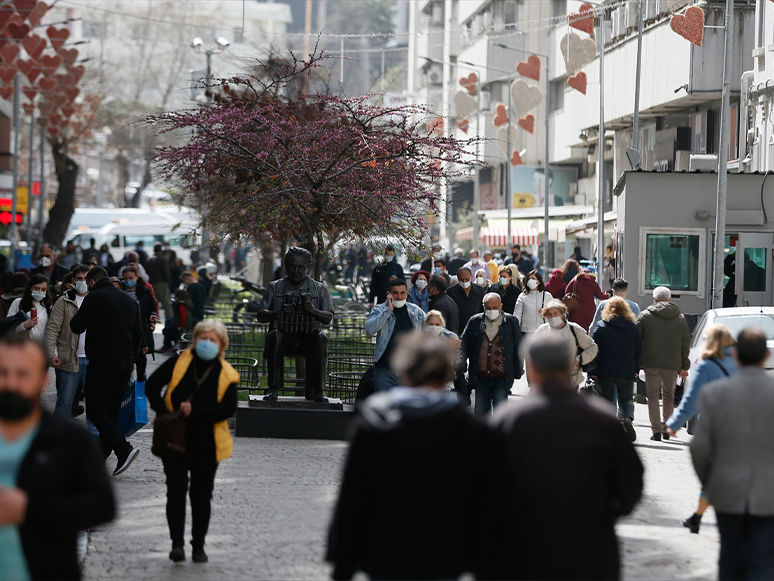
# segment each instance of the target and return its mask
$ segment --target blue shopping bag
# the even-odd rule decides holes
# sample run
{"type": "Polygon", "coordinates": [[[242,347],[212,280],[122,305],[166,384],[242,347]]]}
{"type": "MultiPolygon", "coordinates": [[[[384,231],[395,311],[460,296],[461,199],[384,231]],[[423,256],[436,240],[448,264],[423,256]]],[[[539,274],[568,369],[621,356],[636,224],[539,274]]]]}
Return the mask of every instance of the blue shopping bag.
{"type": "Polygon", "coordinates": [[[124,394],[121,406],[119,417],[118,427],[125,437],[129,437],[142,428],[148,423],[147,406],[147,401],[145,395],[145,382],[135,381],[132,380],[124,394]]]}

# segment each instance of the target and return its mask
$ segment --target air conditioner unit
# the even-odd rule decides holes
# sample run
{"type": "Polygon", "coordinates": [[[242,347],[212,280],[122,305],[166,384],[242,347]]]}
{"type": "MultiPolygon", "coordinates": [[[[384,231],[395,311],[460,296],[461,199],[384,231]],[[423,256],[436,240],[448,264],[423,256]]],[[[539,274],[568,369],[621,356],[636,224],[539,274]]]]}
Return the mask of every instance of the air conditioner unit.
{"type": "Polygon", "coordinates": [[[658,0],[643,0],[645,3],[645,9],[644,20],[650,22],[655,20],[658,14],[658,0]]]}
{"type": "Polygon", "coordinates": [[[613,11],[612,17],[613,21],[613,31],[612,35],[613,39],[617,39],[622,37],[626,35],[626,20],[625,18],[626,14],[625,7],[622,6],[613,11]]]}
{"type": "Polygon", "coordinates": [[[444,26],[443,18],[444,20],[444,6],[442,2],[435,2],[432,6],[431,18],[431,22],[432,26],[444,26]]]}
{"type": "Polygon", "coordinates": [[[690,162],[691,152],[686,150],[676,150],[675,167],[675,171],[690,171],[690,162]]]}
{"type": "Polygon", "coordinates": [[[491,91],[487,90],[483,90],[480,94],[480,111],[489,111],[491,104],[491,91]]]}
{"type": "Polygon", "coordinates": [[[628,2],[625,7],[626,18],[625,16],[627,32],[631,31],[636,29],[638,24],[639,14],[640,2],[628,2]]]}
{"type": "Polygon", "coordinates": [[[718,170],[718,158],[717,154],[691,154],[689,162],[689,171],[710,172],[718,170]]]}
{"type": "Polygon", "coordinates": [[[619,22],[618,15],[619,9],[615,9],[611,14],[611,18],[612,38],[614,39],[618,38],[619,34],[619,22]]]}
{"type": "Polygon", "coordinates": [[[669,12],[668,1],[666,0],[658,0],[657,13],[659,16],[663,15],[667,15],[669,12]]]}
{"type": "Polygon", "coordinates": [[[428,68],[426,76],[428,83],[436,85],[442,84],[443,80],[443,72],[442,65],[434,63],[428,68]]]}

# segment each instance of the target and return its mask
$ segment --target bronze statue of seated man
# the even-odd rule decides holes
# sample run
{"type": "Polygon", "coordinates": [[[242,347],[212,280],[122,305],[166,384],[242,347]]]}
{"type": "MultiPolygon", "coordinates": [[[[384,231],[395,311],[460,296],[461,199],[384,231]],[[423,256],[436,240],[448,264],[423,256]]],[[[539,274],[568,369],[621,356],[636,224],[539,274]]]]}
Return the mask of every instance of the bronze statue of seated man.
{"type": "Polygon", "coordinates": [[[284,258],[286,277],[270,283],[257,312],[258,321],[271,324],[265,347],[264,356],[267,362],[268,378],[268,392],[264,399],[270,401],[277,400],[279,391],[284,387],[284,356],[300,356],[305,358],[306,366],[304,381],[306,400],[326,403],[324,389],[327,372],[327,338],[321,326],[331,323],[334,313],[333,303],[325,285],[312,279],[308,274],[312,259],[311,253],[304,248],[294,247],[288,250],[284,258]]]}

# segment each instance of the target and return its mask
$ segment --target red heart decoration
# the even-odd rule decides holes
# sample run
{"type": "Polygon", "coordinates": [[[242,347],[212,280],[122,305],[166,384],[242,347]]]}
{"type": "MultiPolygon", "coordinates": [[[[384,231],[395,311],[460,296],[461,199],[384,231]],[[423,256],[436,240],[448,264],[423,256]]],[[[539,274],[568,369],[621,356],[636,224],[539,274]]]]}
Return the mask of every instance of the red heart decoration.
{"type": "Polygon", "coordinates": [[[53,93],[48,96],[48,100],[54,105],[58,107],[65,105],[67,102],[67,98],[65,94],[59,93],[53,93]]]}
{"type": "Polygon", "coordinates": [[[75,49],[61,49],[58,54],[62,56],[62,59],[65,64],[65,66],[69,66],[73,65],[78,56],[78,51],[75,49]]]}
{"type": "Polygon", "coordinates": [[[65,73],[61,73],[54,76],[54,77],[60,87],[71,86],[75,85],[75,79],[72,75],[68,73],[64,74],[65,73]]]}
{"type": "Polygon", "coordinates": [[[31,27],[27,23],[18,24],[15,22],[10,22],[6,25],[5,29],[11,39],[19,41],[26,37],[31,31],[31,27]]]}
{"type": "Polygon", "coordinates": [[[442,117],[438,117],[426,125],[427,130],[435,134],[439,135],[443,134],[444,124],[444,120],[442,117]]]}
{"type": "Polygon", "coordinates": [[[51,126],[53,127],[48,127],[48,129],[47,130],[50,135],[54,137],[58,135],[59,131],[60,130],[56,127],[51,126]]]}
{"type": "Polygon", "coordinates": [[[62,60],[61,56],[57,55],[53,56],[49,55],[44,55],[39,62],[43,66],[44,74],[51,77],[61,64],[62,60]]]}
{"type": "Polygon", "coordinates": [[[40,71],[36,69],[36,64],[33,60],[18,59],[16,65],[19,71],[20,71],[28,78],[31,83],[34,83],[36,79],[40,74],[40,71]]]}
{"type": "Polygon", "coordinates": [[[73,87],[69,87],[64,89],[64,94],[66,95],[70,102],[72,102],[76,99],[80,92],[78,88],[73,87]]]}
{"type": "Polygon", "coordinates": [[[23,46],[32,60],[37,60],[39,58],[46,46],[46,40],[35,34],[24,37],[22,44],[23,46]]]}
{"type": "Polygon", "coordinates": [[[48,92],[52,90],[56,87],[57,82],[53,79],[45,77],[42,77],[38,82],[39,87],[45,92],[48,92]]]}
{"type": "Polygon", "coordinates": [[[11,19],[17,16],[14,10],[10,9],[0,9],[0,29],[2,29],[7,23],[11,21],[11,19]]]}
{"type": "Polygon", "coordinates": [[[29,15],[32,11],[36,4],[36,0],[13,0],[13,4],[20,15],[23,19],[27,19],[29,15]]]}
{"type": "Polygon", "coordinates": [[[35,109],[35,105],[32,103],[23,102],[25,103],[22,103],[22,108],[26,114],[31,115],[35,109]]]}
{"type": "Polygon", "coordinates": [[[518,150],[514,150],[511,160],[511,165],[515,166],[518,165],[523,165],[524,163],[523,159],[522,159],[520,154],[518,150]]]}
{"type": "Polygon", "coordinates": [[[594,37],[594,13],[593,15],[594,7],[589,4],[583,4],[580,8],[578,13],[571,13],[567,18],[570,26],[577,29],[585,32],[594,37]]]}
{"type": "Polygon", "coordinates": [[[61,122],[62,118],[60,114],[56,113],[52,113],[47,116],[51,124],[54,125],[58,126],[61,122]]]}
{"type": "Polygon", "coordinates": [[[38,108],[44,118],[50,113],[53,109],[52,105],[44,101],[42,101],[38,103],[38,108]]]}
{"type": "Polygon", "coordinates": [[[518,125],[531,134],[535,133],[534,132],[534,126],[535,118],[533,114],[528,114],[528,115],[518,120],[518,125]]]}
{"type": "Polygon", "coordinates": [[[464,88],[471,94],[475,94],[477,89],[477,73],[472,73],[466,77],[462,77],[458,83],[464,88]]]}
{"type": "Polygon", "coordinates": [[[49,6],[43,2],[38,2],[30,13],[27,19],[31,26],[36,27],[40,22],[40,21],[49,9],[49,6]]]}
{"type": "Polygon", "coordinates": [[[7,86],[2,86],[4,87],[0,87],[0,97],[1,97],[5,100],[9,100],[13,93],[14,88],[7,86]]]}
{"type": "Polygon", "coordinates": [[[85,72],[85,67],[78,65],[80,66],[68,67],[67,69],[69,73],[73,76],[75,80],[75,84],[77,84],[83,76],[85,72]]]}
{"type": "Polygon", "coordinates": [[[587,76],[585,72],[582,71],[574,76],[569,78],[567,81],[567,85],[585,95],[587,86],[587,76]]]}
{"type": "Polygon", "coordinates": [[[53,26],[47,27],[47,34],[55,51],[59,52],[62,47],[70,35],[69,30],[65,28],[61,29],[57,29],[53,26]]]}
{"type": "Polygon", "coordinates": [[[14,79],[16,74],[16,70],[12,67],[0,66],[0,79],[6,84],[10,84],[14,79]]]}
{"type": "Polygon", "coordinates": [[[672,30],[692,43],[700,47],[702,46],[704,30],[705,18],[704,12],[699,6],[691,6],[685,11],[684,15],[676,15],[672,16],[670,23],[672,30]]]}
{"type": "Polygon", "coordinates": [[[74,114],[75,110],[73,107],[66,105],[61,107],[61,111],[64,117],[68,119],[74,114]]]}
{"type": "Polygon", "coordinates": [[[538,56],[532,55],[525,61],[519,62],[516,67],[517,72],[524,77],[539,81],[540,79],[540,72],[541,62],[538,56]]]}
{"type": "Polygon", "coordinates": [[[506,106],[502,103],[498,103],[496,106],[496,114],[493,120],[494,125],[497,127],[507,124],[509,120],[507,113],[506,106]]]}
{"type": "Polygon", "coordinates": [[[19,46],[10,42],[0,49],[0,55],[5,63],[8,65],[12,65],[14,62],[20,51],[19,46]]]}
{"type": "Polygon", "coordinates": [[[31,88],[24,88],[23,91],[24,95],[32,102],[34,100],[38,93],[37,91],[31,88]]]}
{"type": "Polygon", "coordinates": [[[467,134],[469,129],[469,123],[467,118],[463,118],[463,119],[457,122],[457,126],[463,133],[467,134]]]}

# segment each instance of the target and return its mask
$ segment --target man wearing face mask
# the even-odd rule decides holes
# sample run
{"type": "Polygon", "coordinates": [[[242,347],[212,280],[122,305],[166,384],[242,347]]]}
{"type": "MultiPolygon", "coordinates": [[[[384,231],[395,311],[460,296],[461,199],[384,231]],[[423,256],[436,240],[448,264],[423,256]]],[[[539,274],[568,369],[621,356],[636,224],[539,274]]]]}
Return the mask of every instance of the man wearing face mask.
{"type": "Polygon", "coordinates": [[[515,265],[524,276],[528,275],[535,267],[533,261],[528,257],[522,254],[520,245],[514,244],[511,249],[512,253],[510,257],[506,258],[503,265],[515,265]]]}
{"type": "Polygon", "coordinates": [[[462,333],[461,364],[458,373],[468,372],[468,384],[471,391],[475,390],[475,413],[480,414],[490,414],[493,408],[506,400],[512,383],[522,375],[522,364],[519,352],[521,333],[519,322],[516,318],[502,311],[502,304],[499,294],[489,293],[483,298],[484,313],[473,316],[462,333]]]}
{"type": "Polygon", "coordinates": [[[490,279],[489,270],[485,263],[480,260],[478,250],[472,249],[469,254],[470,259],[463,267],[469,268],[472,274],[473,280],[480,286],[487,286],[490,279]],[[483,279],[480,283],[478,280],[479,278],[483,279]]]}
{"type": "Polygon", "coordinates": [[[99,431],[99,437],[106,460],[113,451],[118,459],[113,475],[123,474],[140,452],[129,443],[117,426],[122,399],[143,340],[139,306],[131,296],[115,287],[102,267],[92,267],[87,274],[86,281],[90,291],[70,321],[70,328],[73,333],[80,334],[88,331],[85,343],[85,353],[89,363],[86,374],[85,387],[88,418],[99,431]]]}
{"type": "Polygon", "coordinates": [[[446,281],[448,288],[451,278],[447,271],[446,264],[447,264],[446,260],[441,258],[442,259],[436,259],[434,263],[434,267],[432,273],[434,276],[437,275],[442,276],[446,281]]]}
{"type": "Polygon", "coordinates": [[[46,384],[48,365],[42,346],[27,337],[17,335],[0,342],[0,578],[9,579],[80,579],[80,572],[76,547],[78,532],[112,520],[115,515],[115,500],[100,455],[87,431],[71,420],[45,412],[39,399],[46,384]]]}
{"type": "Polygon", "coordinates": [[[457,305],[459,317],[458,322],[458,327],[451,330],[459,335],[461,335],[471,317],[475,315],[483,312],[483,298],[486,293],[482,287],[472,284],[472,274],[470,268],[466,267],[462,267],[458,272],[458,284],[453,286],[448,289],[447,294],[457,305]]]}
{"type": "Polygon", "coordinates": [[[432,248],[431,253],[422,260],[420,264],[420,270],[431,272],[435,261],[440,260],[444,260],[448,257],[442,250],[441,246],[438,244],[434,244],[432,248]]]}
{"type": "Polygon", "coordinates": [[[74,288],[65,291],[57,301],[52,309],[43,339],[43,345],[47,354],[49,365],[55,368],[57,377],[57,398],[55,412],[66,417],[71,417],[73,400],[78,389],[84,384],[88,362],[85,352],[85,332],[79,335],[72,332],[70,328],[70,322],[82,304],[88,292],[88,286],[86,282],[89,266],[77,265],[72,272],[74,288]]]}
{"type": "Polygon", "coordinates": [[[438,310],[442,315],[444,319],[446,329],[457,335],[459,328],[459,312],[456,302],[447,295],[448,283],[441,275],[433,275],[428,282],[429,310],[438,310]]]}
{"type": "Polygon", "coordinates": [[[373,308],[375,304],[384,301],[390,287],[390,281],[392,277],[402,280],[404,279],[404,273],[401,265],[397,263],[396,254],[394,246],[389,244],[385,247],[384,256],[384,261],[379,265],[374,268],[369,296],[369,308],[373,308]]]}
{"type": "Polygon", "coordinates": [[[69,271],[68,268],[56,262],[57,254],[54,246],[50,244],[43,244],[40,249],[40,265],[31,271],[30,277],[36,274],[42,274],[47,277],[49,282],[48,287],[48,292],[52,299],[52,303],[56,296],[55,285],[60,282],[69,271]]]}
{"type": "Polygon", "coordinates": [[[374,385],[375,391],[386,391],[397,385],[397,378],[391,368],[391,357],[401,335],[423,329],[425,320],[425,312],[419,307],[406,301],[408,296],[406,281],[401,279],[395,279],[390,282],[390,292],[385,303],[380,303],[374,307],[365,323],[365,329],[368,336],[378,335],[374,353],[374,385]]]}

